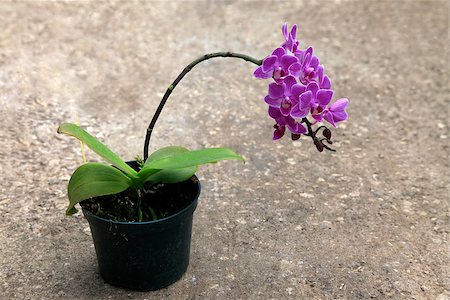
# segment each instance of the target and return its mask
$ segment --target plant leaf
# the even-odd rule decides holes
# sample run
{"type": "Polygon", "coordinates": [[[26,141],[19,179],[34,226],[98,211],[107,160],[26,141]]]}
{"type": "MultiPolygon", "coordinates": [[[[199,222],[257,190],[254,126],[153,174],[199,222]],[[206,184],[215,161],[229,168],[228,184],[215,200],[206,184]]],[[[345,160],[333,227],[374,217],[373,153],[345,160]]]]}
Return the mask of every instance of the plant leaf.
{"type": "Polygon", "coordinates": [[[164,157],[146,162],[146,168],[155,169],[178,169],[195,166],[208,163],[212,163],[216,162],[220,160],[235,159],[244,160],[240,155],[236,154],[233,150],[226,148],[211,148],[207,149],[204,149],[174,154],[170,156],[164,157]]]}
{"type": "Polygon", "coordinates": [[[190,151],[189,150],[183,147],[175,146],[169,146],[157,150],[151,154],[150,155],[147,159],[142,169],[138,172],[138,176],[142,182],[148,181],[147,178],[155,173],[160,171],[160,169],[155,169],[148,167],[149,162],[154,160],[163,158],[168,157],[175,154],[182,153],[190,151]]]}
{"type": "Polygon", "coordinates": [[[115,194],[123,191],[132,185],[132,180],[118,169],[108,165],[100,163],[86,163],[77,168],[71,177],[68,187],[69,205],[66,211],[66,215],[71,215],[77,211],[74,207],[75,204],[92,197],[115,194]]]}
{"type": "Polygon", "coordinates": [[[190,151],[186,148],[178,146],[168,146],[157,150],[150,155],[147,159],[145,163],[145,165],[149,164],[152,161],[161,159],[167,157],[182,153],[188,152],[190,151]]]}
{"type": "Polygon", "coordinates": [[[64,123],[59,126],[57,133],[63,133],[72,136],[76,138],[85,144],[96,153],[107,161],[121,170],[125,173],[132,178],[136,178],[137,172],[125,163],[119,156],[109,149],[109,148],[87,132],[75,124],[71,123],[64,123]]]}
{"type": "Polygon", "coordinates": [[[142,180],[145,182],[160,183],[175,183],[182,182],[187,180],[193,176],[197,170],[197,166],[188,167],[179,169],[173,169],[159,170],[158,171],[142,180]]]}
{"type": "Polygon", "coordinates": [[[147,166],[152,161],[172,156],[176,154],[185,153],[190,151],[186,148],[178,146],[169,146],[157,150],[150,155],[147,159],[145,163],[143,168],[138,172],[138,176],[141,181],[143,182],[150,181],[154,181],[149,179],[147,179],[151,176],[156,173],[161,171],[161,169],[155,169],[147,166]]]}

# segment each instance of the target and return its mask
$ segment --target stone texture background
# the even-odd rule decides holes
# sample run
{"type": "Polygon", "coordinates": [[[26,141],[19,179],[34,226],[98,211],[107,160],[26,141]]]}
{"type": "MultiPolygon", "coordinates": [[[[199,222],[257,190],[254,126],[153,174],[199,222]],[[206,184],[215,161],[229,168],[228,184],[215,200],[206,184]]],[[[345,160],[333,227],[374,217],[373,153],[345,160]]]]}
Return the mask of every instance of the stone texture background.
{"type": "MultiPolygon", "coordinates": [[[[113,2],[0,2],[0,154],[2,179],[0,183],[0,299],[390,299],[448,299],[448,274],[449,96],[449,1],[410,1],[300,1],[268,2],[209,1],[113,2]],[[229,146],[245,156],[248,163],[225,162],[205,167],[198,174],[204,186],[195,216],[190,268],[181,281],[164,290],[147,293],[122,290],[105,284],[98,274],[94,249],[86,220],[80,215],[65,218],[66,188],[70,174],[81,161],[79,144],[73,139],[55,134],[58,124],[78,117],[80,123],[128,160],[141,153],[146,126],[168,84],[194,58],[208,52],[231,50],[262,58],[282,41],[280,29],[282,22],[298,23],[302,47],[313,45],[332,79],[336,97],[350,98],[349,121],[333,132],[338,153],[317,153],[309,139],[271,141],[272,125],[263,102],[267,82],[252,79],[253,66],[240,60],[218,59],[204,63],[186,77],[173,94],[154,132],[152,148],[179,143],[190,148],[229,146]]],[[[95,154],[88,152],[89,160],[99,160],[95,154]]]]}

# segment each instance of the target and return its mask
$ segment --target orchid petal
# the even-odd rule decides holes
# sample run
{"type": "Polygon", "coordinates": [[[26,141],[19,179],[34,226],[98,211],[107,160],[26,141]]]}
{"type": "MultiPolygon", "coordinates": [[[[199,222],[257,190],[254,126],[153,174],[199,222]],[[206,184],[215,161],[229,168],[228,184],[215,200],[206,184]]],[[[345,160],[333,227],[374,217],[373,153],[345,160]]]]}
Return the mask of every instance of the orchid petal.
{"type": "Polygon", "coordinates": [[[322,105],[324,106],[328,105],[331,100],[333,95],[333,90],[321,89],[317,91],[316,97],[317,101],[322,105]]]}
{"type": "Polygon", "coordinates": [[[306,128],[301,124],[297,122],[292,118],[288,118],[287,123],[288,123],[287,125],[289,129],[292,133],[299,134],[303,134],[307,132],[306,128]]]}
{"type": "Polygon", "coordinates": [[[301,63],[300,65],[297,61],[296,63],[291,64],[288,69],[289,74],[290,74],[297,77],[300,75],[302,68],[301,63]]]}
{"type": "Polygon", "coordinates": [[[321,82],[321,88],[324,89],[331,89],[331,83],[328,77],[328,76],[325,75],[322,81],[321,82]]]}
{"type": "Polygon", "coordinates": [[[276,123],[281,126],[285,126],[287,123],[286,119],[287,119],[285,116],[281,115],[281,114],[280,112],[280,117],[275,119],[276,123]]]}
{"type": "Polygon", "coordinates": [[[312,116],[317,122],[321,122],[322,120],[322,114],[313,114],[312,116]]]}
{"type": "Polygon", "coordinates": [[[331,124],[332,126],[337,127],[335,122],[333,118],[333,114],[331,112],[327,111],[323,114],[323,118],[331,124]]]}
{"type": "Polygon", "coordinates": [[[291,117],[289,117],[285,119],[286,121],[287,126],[292,128],[295,129],[297,122],[291,117]]]}
{"type": "Polygon", "coordinates": [[[312,93],[314,97],[319,89],[319,87],[317,83],[315,82],[312,82],[308,83],[308,84],[306,89],[312,92],[312,93]]]}
{"type": "Polygon", "coordinates": [[[331,113],[333,114],[333,119],[336,123],[339,122],[347,120],[348,116],[348,114],[344,111],[338,111],[340,112],[335,112],[331,113]]]}
{"type": "Polygon", "coordinates": [[[282,33],[286,40],[288,39],[288,24],[286,23],[285,22],[282,26],[282,33]]]}
{"type": "Polygon", "coordinates": [[[291,111],[291,107],[290,103],[289,105],[283,105],[286,103],[282,103],[282,105],[280,107],[280,111],[282,115],[286,117],[290,115],[291,111]]]}
{"type": "Polygon", "coordinates": [[[317,68],[317,73],[319,81],[319,83],[322,83],[323,79],[324,72],[324,68],[323,65],[319,65],[317,68]]]}
{"type": "Polygon", "coordinates": [[[278,108],[280,107],[282,102],[282,98],[271,98],[269,95],[265,97],[264,100],[268,105],[272,107],[276,107],[278,108]]]}
{"type": "Polygon", "coordinates": [[[281,59],[281,66],[283,70],[288,70],[291,65],[297,62],[298,62],[298,60],[295,56],[287,54],[285,54],[281,59]]]}
{"type": "Polygon", "coordinates": [[[298,104],[294,106],[291,111],[291,116],[295,118],[302,118],[308,115],[309,111],[309,107],[308,107],[305,109],[301,110],[299,104],[298,104]]]}
{"type": "Polygon", "coordinates": [[[310,91],[306,91],[300,95],[300,109],[303,110],[310,107],[310,103],[312,98],[312,92],[310,91]]]}
{"type": "Polygon", "coordinates": [[[294,24],[291,30],[290,34],[290,38],[293,40],[297,39],[296,38],[297,29],[297,25],[295,24],[294,24]]]}
{"type": "Polygon", "coordinates": [[[285,89],[285,94],[286,96],[290,96],[291,94],[291,90],[294,85],[297,84],[296,78],[290,75],[284,79],[285,89]]]}
{"type": "Polygon", "coordinates": [[[332,112],[344,111],[347,106],[349,101],[345,98],[342,98],[333,103],[329,109],[332,112]]]}
{"type": "Polygon", "coordinates": [[[282,97],[284,94],[285,89],[285,85],[284,84],[270,83],[268,89],[268,93],[270,97],[274,99],[282,97]]]}
{"type": "Polygon", "coordinates": [[[302,62],[304,66],[309,65],[309,63],[311,59],[313,51],[313,48],[312,47],[308,47],[305,52],[303,56],[304,59],[303,62],[302,62]]]}
{"type": "Polygon", "coordinates": [[[297,49],[294,54],[299,60],[300,64],[302,62],[303,56],[305,52],[304,50],[298,49],[297,49]]]}
{"type": "Polygon", "coordinates": [[[298,134],[303,134],[307,133],[307,129],[303,124],[299,123],[298,124],[297,132],[294,132],[298,134]]]}
{"type": "Polygon", "coordinates": [[[273,70],[275,64],[277,60],[277,56],[273,55],[271,55],[264,59],[262,66],[262,71],[264,72],[268,72],[269,70],[273,70]]]}
{"type": "Polygon", "coordinates": [[[283,137],[285,133],[285,126],[280,126],[280,128],[279,128],[274,131],[273,140],[277,140],[283,137]]]}
{"type": "Polygon", "coordinates": [[[279,59],[277,60],[281,60],[282,56],[286,54],[286,50],[284,48],[280,47],[278,48],[277,48],[272,52],[272,56],[275,56],[279,59]]]}
{"type": "Polygon", "coordinates": [[[271,72],[263,72],[262,67],[262,65],[255,70],[253,74],[255,78],[264,79],[271,78],[272,76],[271,72]]]}
{"type": "Polygon", "coordinates": [[[319,60],[318,60],[317,56],[312,56],[311,60],[309,65],[315,69],[319,64],[319,60]]]}
{"type": "Polygon", "coordinates": [[[291,112],[291,116],[295,118],[299,118],[299,116],[297,116],[301,114],[301,112],[298,104],[295,104],[292,108],[291,112]]]}
{"type": "Polygon", "coordinates": [[[269,107],[268,112],[269,116],[274,119],[280,118],[281,116],[281,114],[278,108],[273,107],[269,107]]]}
{"type": "Polygon", "coordinates": [[[291,89],[291,95],[295,97],[299,97],[300,95],[306,91],[306,87],[304,85],[300,84],[296,83],[298,84],[294,84],[291,89]]]}

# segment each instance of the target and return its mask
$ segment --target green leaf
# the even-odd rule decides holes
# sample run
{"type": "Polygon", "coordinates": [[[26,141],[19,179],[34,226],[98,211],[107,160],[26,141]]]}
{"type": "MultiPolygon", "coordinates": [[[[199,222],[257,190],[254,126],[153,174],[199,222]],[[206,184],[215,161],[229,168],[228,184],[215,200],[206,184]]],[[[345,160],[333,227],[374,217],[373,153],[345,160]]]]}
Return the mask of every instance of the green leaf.
{"type": "Polygon", "coordinates": [[[77,168],[71,177],[68,187],[69,205],[66,214],[71,215],[77,211],[73,206],[81,201],[94,197],[120,193],[132,185],[132,180],[118,169],[108,165],[100,163],[86,163],[77,168]]]}
{"type": "Polygon", "coordinates": [[[197,166],[192,166],[194,167],[189,167],[178,169],[157,170],[157,172],[149,176],[142,181],[146,182],[159,183],[175,183],[182,182],[187,180],[193,176],[197,170],[197,166]]]}
{"type": "Polygon", "coordinates": [[[196,150],[187,152],[178,153],[165,157],[148,161],[145,165],[145,168],[156,169],[178,169],[195,166],[208,163],[212,163],[216,162],[220,160],[235,159],[244,160],[240,155],[236,154],[233,150],[226,148],[211,148],[207,149],[196,150]]]}
{"type": "Polygon", "coordinates": [[[192,166],[185,168],[167,170],[155,169],[147,166],[151,163],[150,162],[169,157],[179,154],[189,152],[189,150],[183,147],[175,146],[170,146],[159,149],[151,154],[147,159],[142,170],[138,173],[138,177],[144,182],[149,182],[156,183],[160,182],[165,183],[176,183],[184,181],[188,179],[194,175],[197,170],[197,166],[192,166]]]}
{"type": "Polygon", "coordinates": [[[150,155],[147,159],[145,165],[147,165],[152,161],[161,159],[167,157],[182,153],[188,152],[190,151],[186,148],[178,146],[168,146],[157,150],[150,155]]]}
{"type": "Polygon", "coordinates": [[[185,181],[194,175],[197,170],[197,166],[202,164],[216,162],[219,160],[228,159],[244,159],[229,149],[223,148],[207,149],[191,151],[183,147],[174,146],[170,146],[158,150],[152,153],[148,158],[142,170],[138,173],[138,177],[144,182],[151,182],[155,183],[159,182],[168,183],[175,183],[185,181]]]}
{"type": "MultiPolygon", "coordinates": [[[[159,169],[155,169],[147,166],[152,161],[172,156],[176,154],[185,153],[190,151],[186,148],[178,146],[169,146],[157,150],[150,155],[147,159],[143,167],[138,174],[138,176],[142,182],[150,181],[154,181],[149,179],[147,179],[151,176],[156,173],[162,171],[159,169]]],[[[184,172],[190,172],[188,171],[181,171],[184,172]]]]}
{"type": "Polygon", "coordinates": [[[66,134],[72,136],[76,138],[85,144],[96,153],[107,161],[121,170],[125,173],[132,178],[136,178],[137,172],[129,166],[116,154],[112,151],[105,145],[99,141],[97,139],[75,124],[69,123],[62,123],[59,127],[57,132],[66,134]]]}

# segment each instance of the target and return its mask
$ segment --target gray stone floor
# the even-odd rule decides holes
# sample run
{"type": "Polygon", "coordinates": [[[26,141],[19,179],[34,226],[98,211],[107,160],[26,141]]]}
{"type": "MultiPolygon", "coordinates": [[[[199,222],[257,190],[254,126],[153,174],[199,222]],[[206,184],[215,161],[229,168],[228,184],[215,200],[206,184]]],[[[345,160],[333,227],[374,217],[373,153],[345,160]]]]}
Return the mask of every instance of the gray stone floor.
{"type": "MultiPolygon", "coordinates": [[[[183,2],[179,1],[90,3],[0,2],[0,151],[2,178],[0,182],[0,299],[405,299],[448,299],[448,293],[449,97],[448,41],[449,5],[447,1],[387,1],[183,2]],[[263,101],[267,82],[252,79],[253,66],[241,61],[222,59],[207,62],[189,74],[175,91],[160,119],[152,143],[153,148],[174,144],[195,148],[227,145],[246,157],[248,163],[227,162],[206,166],[198,173],[204,188],[195,217],[190,267],[181,281],[161,291],[145,293],[123,290],[105,284],[98,274],[94,249],[86,220],[80,215],[65,217],[66,187],[70,174],[81,161],[79,144],[73,139],[55,134],[58,124],[78,118],[80,123],[128,160],[141,153],[145,129],[165,89],[187,63],[203,53],[230,50],[262,58],[281,42],[280,25],[285,21],[298,23],[302,47],[312,45],[331,76],[336,96],[350,98],[349,121],[333,132],[337,154],[317,153],[310,140],[272,142],[272,124],[263,101]]],[[[89,160],[99,160],[92,152],[87,153],[89,160]]]]}

